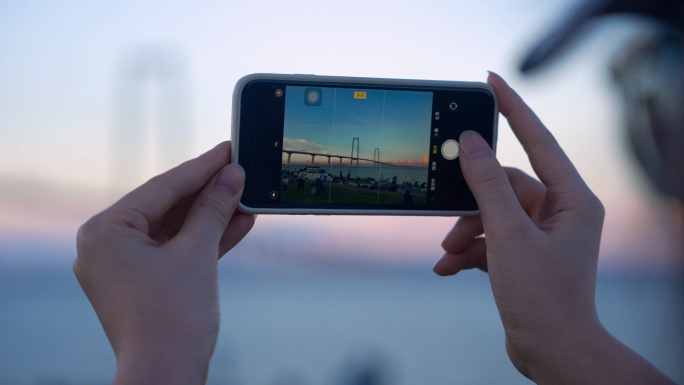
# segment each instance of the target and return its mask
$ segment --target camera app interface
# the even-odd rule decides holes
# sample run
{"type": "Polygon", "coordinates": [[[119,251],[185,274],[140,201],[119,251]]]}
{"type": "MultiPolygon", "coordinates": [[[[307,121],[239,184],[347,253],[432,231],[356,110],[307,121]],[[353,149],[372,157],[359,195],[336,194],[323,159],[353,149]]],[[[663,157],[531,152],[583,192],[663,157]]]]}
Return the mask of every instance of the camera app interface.
{"type": "Polygon", "coordinates": [[[433,92],[322,87],[287,86],[285,92],[285,108],[283,138],[280,202],[355,205],[390,205],[406,207],[425,206],[427,202],[431,120],[433,92]]]}

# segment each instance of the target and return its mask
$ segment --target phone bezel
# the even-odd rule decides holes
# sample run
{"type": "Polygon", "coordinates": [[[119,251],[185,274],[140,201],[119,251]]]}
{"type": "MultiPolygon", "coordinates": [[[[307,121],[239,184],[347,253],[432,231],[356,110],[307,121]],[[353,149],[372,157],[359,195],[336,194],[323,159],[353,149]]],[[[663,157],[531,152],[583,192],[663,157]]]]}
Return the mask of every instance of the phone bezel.
{"type": "MultiPolygon", "coordinates": [[[[259,73],[244,76],[238,80],[234,88],[232,108],[231,163],[238,163],[240,131],[240,122],[242,91],[246,85],[255,80],[290,81],[382,85],[395,86],[411,86],[457,88],[484,89],[491,93],[494,97],[494,109],[492,143],[492,149],[496,154],[496,146],[498,134],[498,117],[499,113],[497,99],[494,89],[486,83],[449,81],[371,78],[309,75],[298,75],[259,73]]],[[[386,209],[381,210],[365,209],[335,209],[313,208],[258,208],[247,206],[241,200],[238,205],[238,209],[246,213],[259,214],[321,215],[378,215],[401,216],[470,216],[479,214],[479,210],[470,211],[422,210],[386,209]]]]}

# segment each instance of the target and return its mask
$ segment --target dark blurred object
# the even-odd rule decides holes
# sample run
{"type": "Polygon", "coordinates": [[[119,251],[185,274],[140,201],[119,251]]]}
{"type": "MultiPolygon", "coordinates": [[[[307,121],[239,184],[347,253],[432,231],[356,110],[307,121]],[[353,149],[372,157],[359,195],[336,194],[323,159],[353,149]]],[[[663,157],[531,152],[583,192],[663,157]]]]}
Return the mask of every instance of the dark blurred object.
{"type": "Polygon", "coordinates": [[[554,29],[544,36],[531,52],[527,55],[521,66],[521,72],[526,73],[538,68],[559,52],[566,46],[572,36],[588,22],[596,18],[612,15],[628,15],[647,16],[680,30],[684,29],[684,1],[680,0],[586,0],[579,3],[577,7],[554,29]]]}
{"type": "Polygon", "coordinates": [[[661,192],[684,202],[684,152],[681,147],[684,143],[684,0],[590,0],[581,2],[569,16],[541,40],[524,60],[520,71],[528,73],[546,63],[566,46],[572,36],[588,22],[596,18],[612,15],[635,15],[653,19],[660,26],[657,30],[626,48],[626,53],[618,59],[613,68],[614,78],[618,83],[626,101],[626,118],[630,142],[636,156],[651,179],[661,192]]]}
{"type": "Polygon", "coordinates": [[[392,373],[394,372],[393,367],[384,354],[376,350],[359,350],[351,356],[344,367],[342,374],[337,382],[341,385],[386,385],[395,383],[392,373]]]}
{"type": "Polygon", "coordinates": [[[630,143],[637,158],[653,182],[659,190],[684,202],[684,35],[665,32],[646,38],[641,42],[632,46],[630,51],[616,62],[613,68],[613,74],[622,91],[625,102],[625,116],[630,143]]]}

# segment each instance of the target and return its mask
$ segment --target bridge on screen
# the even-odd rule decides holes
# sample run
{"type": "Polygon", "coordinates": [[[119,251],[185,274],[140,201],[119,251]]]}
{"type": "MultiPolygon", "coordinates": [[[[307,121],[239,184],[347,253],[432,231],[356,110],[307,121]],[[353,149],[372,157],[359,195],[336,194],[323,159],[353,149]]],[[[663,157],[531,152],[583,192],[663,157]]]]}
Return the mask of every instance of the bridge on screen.
{"type": "Polygon", "coordinates": [[[292,154],[296,154],[311,155],[311,164],[315,163],[315,157],[327,157],[327,167],[332,165],[331,158],[339,158],[339,166],[343,166],[343,159],[350,159],[350,165],[353,166],[355,160],[357,168],[359,165],[359,161],[363,161],[372,162],[374,166],[379,165],[385,165],[393,167],[408,167],[406,166],[402,166],[380,161],[380,148],[374,148],[374,159],[360,158],[359,153],[359,138],[353,138],[351,156],[338,155],[326,153],[319,153],[294,150],[283,148],[282,152],[287,154],[287,166],[290,166],[292,154]],[[356,157],[354,155],[356,151],[356,157]]]}

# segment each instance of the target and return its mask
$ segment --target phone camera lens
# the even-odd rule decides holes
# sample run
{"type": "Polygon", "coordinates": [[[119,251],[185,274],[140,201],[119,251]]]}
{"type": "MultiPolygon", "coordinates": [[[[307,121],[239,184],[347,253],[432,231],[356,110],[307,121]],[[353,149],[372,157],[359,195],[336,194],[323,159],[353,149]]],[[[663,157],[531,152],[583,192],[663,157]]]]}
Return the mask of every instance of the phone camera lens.
{"type": "Polygon", "coordinates": [[[276,89],[275,92],[275,96],[278,97],[282,97],[283,95],[283,90],[281,89],[276,89]]]}

